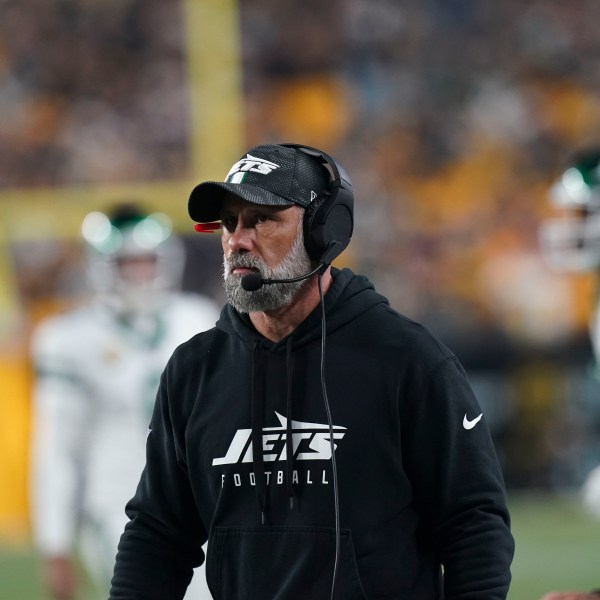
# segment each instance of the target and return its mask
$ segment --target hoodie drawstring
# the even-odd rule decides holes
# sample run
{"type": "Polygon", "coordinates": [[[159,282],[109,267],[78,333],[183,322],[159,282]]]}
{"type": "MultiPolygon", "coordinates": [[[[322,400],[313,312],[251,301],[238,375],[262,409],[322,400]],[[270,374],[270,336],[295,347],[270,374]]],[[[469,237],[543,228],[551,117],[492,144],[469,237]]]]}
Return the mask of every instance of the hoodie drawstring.
{"type": "Polygon", "coordinates": [[[290,336],[287,341],[286,346],[286,367],[287,383],[286,406],[287,419],[286,424],[286,484],[290,505],[290,510],[294,509],[294,502],[295,496],[293,486],[293,477],[294,455],[293,442],[292,419],[292,399],[293,365],[292,340],[290,336]]]}
{"type": "Polygon", "coordinates": [[[264,420],[263,400],[265,392],[264,379],[264,358],[261,351],[259,342],[254,344],[253,353],[252,389],[251,402],[252,446],[253,465],[255,480],[255,490],[257,502],[261,513],[261,522],[264,526],[267,499],[263,450],[263,440],[262,436],[264,420]]]}
{"type": "MultiPolygon", "coordinates": [[[[261,523],[265,525],[268,497],[265,473],[263,441],[265,382],[266,359],[258,341],[253,348],[253,360],[251,398],[251,436],[253,469],[254,471],[256,500],[261,514],[261,523]]],[[[295,507],[295,494],[293,486],[294,456],[292,417],[294,359],[292,351],[292,341],[290,337],[286,344],[286,371],[287,379],[286,402],[286,425],[285,446],[286,468],[286,488],[289,500],[290,511],[295,507]]]]}

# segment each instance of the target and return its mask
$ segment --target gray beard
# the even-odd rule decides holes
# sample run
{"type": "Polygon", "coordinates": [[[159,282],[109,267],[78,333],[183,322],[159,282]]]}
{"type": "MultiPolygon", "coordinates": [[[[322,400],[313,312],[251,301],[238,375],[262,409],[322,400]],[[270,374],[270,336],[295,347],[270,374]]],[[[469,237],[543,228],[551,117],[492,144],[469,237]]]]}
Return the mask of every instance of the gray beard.
{"type": "Polygon", "coordinates": [[[288,304],[299,290],[307,280],[291,283],[265,285],[254,291],[245,291],[241,285],[241,277],[231,274],[231,269],[237,267],[256,268],[263,279],[287,279],[300,276],[312,270],[313,264],[304,247],[302,229],[300,228],[288,253],[276,267],[269,270],[262,259],[248,254],[232,254],[228,260],[224,258],[223,267],[224,287],[227,300],[239,313],[264,312],[276,310],[288,304]]]}

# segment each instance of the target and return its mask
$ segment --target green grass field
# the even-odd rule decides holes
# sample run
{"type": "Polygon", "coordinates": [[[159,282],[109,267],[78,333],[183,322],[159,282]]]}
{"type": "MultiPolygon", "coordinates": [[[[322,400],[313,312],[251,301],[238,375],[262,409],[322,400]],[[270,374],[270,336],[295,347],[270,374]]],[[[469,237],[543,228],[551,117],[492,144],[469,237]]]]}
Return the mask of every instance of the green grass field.
{"type": "MultiPolygon", "coordinates": [[[[513,522],[513,531],[516,541],[516,553],[513,565],[513,582],[508,600],[538,600],[545,592],[555,589],[576,589],[587,590],[600,587],[600,523],[583,513],[576,498],[512,494],[509,501],[513,522]]],[[[0,600],[49,600],[42,592],[39,563],[33,554],[26,550],[16,551],[0,550],[0,600]]],[[[98,600],[83,578],[81,600],[98,600]]]]}
{"type": "Polygon", "coordinates": [[[516,546],[515,559],[513,563],[513,582],[508,600],[538,600],[544,592],[554,590],[587,590],[600,588],[600,523],[583,512],[576,498],[559,498],[540,495],[511,495],[509,500],[516,546]]]}

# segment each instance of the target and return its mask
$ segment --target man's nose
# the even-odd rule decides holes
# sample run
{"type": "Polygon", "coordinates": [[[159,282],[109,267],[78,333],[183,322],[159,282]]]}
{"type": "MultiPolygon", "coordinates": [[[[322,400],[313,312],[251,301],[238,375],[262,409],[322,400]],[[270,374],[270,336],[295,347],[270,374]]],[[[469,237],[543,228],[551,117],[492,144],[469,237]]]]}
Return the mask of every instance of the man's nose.
{"type": "Polygon", "coordinates": [[[254,243],[254,228],[246,226],[241,220],[237,224],[236,229],[229,234],[228,244],[231,251],[238,253],[248,252],[252,250],[254,243]]]}

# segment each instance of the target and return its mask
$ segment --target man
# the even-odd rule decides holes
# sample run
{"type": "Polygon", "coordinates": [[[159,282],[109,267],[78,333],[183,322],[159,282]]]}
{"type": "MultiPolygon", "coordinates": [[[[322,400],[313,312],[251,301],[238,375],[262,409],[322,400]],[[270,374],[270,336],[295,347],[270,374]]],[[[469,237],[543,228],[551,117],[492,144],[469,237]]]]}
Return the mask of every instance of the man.
{"type": "Polygon", "coordinates": [[[111,590],[111,599],[181,599],[193,568],[205,560],[200,546],[208,539],[206,575],[213,598],[231,600],[408,598],[412,599],[507,598],[513,549],[503,480],[484,418],[455,355],[421,326],[393,311],[365,278],[329,265],[348,243],[352,233],[352,185],[340,165],[321,151],[296,145],[263,145],[253,148],[232,167],[225,182],[203,182],[191,192],[188,211],[200,230],[223,224],[224,284],[228,301],[215,328],[197,336],[176,351],[163,374],[147,442],[147,463],[136,493],[126,509],[130,520],[120,541],[111,590]]]}
{"type": "MultiPolygon", "coordinates": [[[[549,197],[551,204],[557,212],[554,217],[543,221],[540,228],[540,239],[541,249],[551,267],[563,272],[580,273],[597,271],[600,266],[600,147],[589,147],[572,154],[559,177],[551,187],[549,197]]],[[[588,474],[581,489],[582,504],[589,514],[600,517],[600,466],[596,466],[588,474]]],[[[593,315],[590,321],[589,332],[595,359],[594,374],[597,380],[600,374],[600,299],[597,299],[593,315]]],[[[589,592],[552,592],[543,596],[542,600],[596,600],[600,598],[600,590],[589,592]]]]}
{"type": "MultiPolygon", "coordinates": [[[[94,211],[83,222],[87,272],[94,295],[90,302],[70,312],[46,319],[36,331],[31,345],[35,366],[32,504],[35,542],[44,560],[45,582],[52,599],[65,600],[75,598],[77,589],[72,557],[78,551],[101,596],[106,599],[119,538],[127,520],[122,507],[134,492],[144,465],[145,439],[160,374],[175,347],[199,331],[212,327],[219,315],[215,304],[206,297],[175,292],[182,275],[183,247],[172,234],[166,215],[148,214],[130,203],[116,206],[110,215],[94,211]]],[[[206,590],[195,599],[210,598],[206,590]]],[[[202,573],[196,578],[201,586],[204,580],[202,573]]]]}

